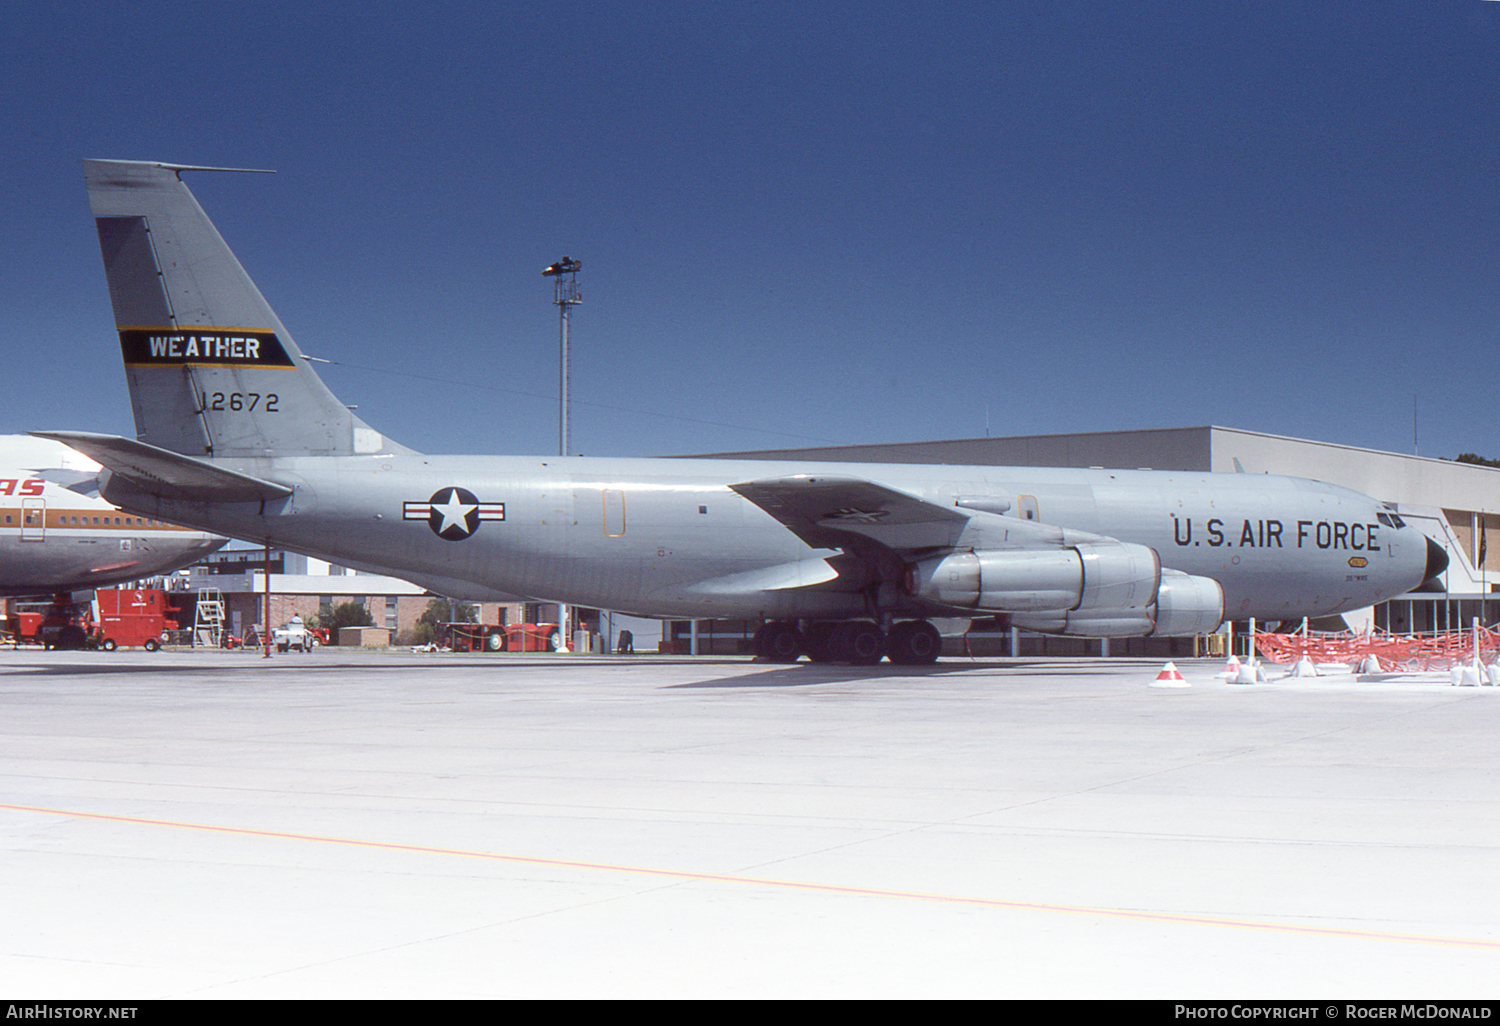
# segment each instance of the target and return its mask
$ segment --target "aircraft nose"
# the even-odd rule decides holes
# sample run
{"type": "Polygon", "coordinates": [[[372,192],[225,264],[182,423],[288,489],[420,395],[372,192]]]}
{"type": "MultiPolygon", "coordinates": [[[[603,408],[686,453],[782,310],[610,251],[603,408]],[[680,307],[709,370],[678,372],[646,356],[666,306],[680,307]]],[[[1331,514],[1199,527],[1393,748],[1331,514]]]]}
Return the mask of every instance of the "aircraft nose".
{"type": "Polygon", "coordinates": [[[1424,581],[1432,579],[1445,571],[1449,564],[1449,558],[1444,548],[1429,537],[1426,539],[1427,555],[1424,581]]]}

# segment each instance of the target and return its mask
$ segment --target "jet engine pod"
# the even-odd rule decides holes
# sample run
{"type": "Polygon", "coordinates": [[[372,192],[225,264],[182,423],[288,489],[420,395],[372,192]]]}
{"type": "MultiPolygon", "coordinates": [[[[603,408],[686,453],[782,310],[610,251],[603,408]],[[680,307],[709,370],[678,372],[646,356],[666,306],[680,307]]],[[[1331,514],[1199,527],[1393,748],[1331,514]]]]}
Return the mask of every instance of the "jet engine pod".
{"type": "Polygon", "coordinates": [[[1135,543],[1101,542],[1056,549],[983,550],[954,553],[908,565],[904,585],[909,595],[938,605],[995,612],[1028,613],[1046,611],[1077,611],[1133,621],[1145,619],[1148,632],[1160,577],[1159,562],[1153,549],[1135,543]]]}
{"type": "MultiPolygon", "coordinates": [[[[1182,636],[1213,632],[1223,620],[1223,592],[1217,581],[1162,568],[1153,604],[1146,609],[1134,603],[1114,606],[1100,604],[1075,610],[1015,614],[1009,618],[1012,626],[1041,633],[1085,637],[1182,636]]],[[[1135,588],[1132,593],[1138,597],[1141,589],[1135,588]]],[[[1124,581],[1116,583],[1123,589],[1124,581]]],[[[1117,589],[1115,595],[1125,594],[1117,589]]]]}
{"type": "Polygon", "coordinates": [[[910,596],[943,606],[992,611],[1063,610],[1077,606],[1084,590],[1083,565],[1076,549],[1029,549],[958,552],[908,565],[905,577],[905,589],[910,596]]]}
{"type": "Polygon", "coordinates": [[[1224,603],[1222,587],[1213,579],[1189,575],[1179,571],[1164,568],[1157,597],[1154,636],[1171,637],[1213,633],[1223,621],[1224,603]]]}
{"type": "Polygon", "coordinates": [[[1142,613],[1149,615],[1150,607],[1155,604],[1161,579],[1160,561],[1155,550],[1143,545],[1115,542],[1076,545],[1084,566],[1085,587],[1078,609],[1105,618],[1116,616],[1132,620],[1142,613]]]}

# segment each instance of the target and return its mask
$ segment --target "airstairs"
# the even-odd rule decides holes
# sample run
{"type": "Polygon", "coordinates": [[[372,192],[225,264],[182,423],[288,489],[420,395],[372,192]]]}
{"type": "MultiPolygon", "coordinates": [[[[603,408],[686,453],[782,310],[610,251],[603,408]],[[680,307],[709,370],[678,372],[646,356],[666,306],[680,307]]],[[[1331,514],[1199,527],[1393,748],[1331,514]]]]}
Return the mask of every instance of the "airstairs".
{"type": "Polygon", "coordinates": [[[224,604],[221,592],[216,589],[200,589],[197,599],[193,635],[193,646],[222,648],[224,623],[224,604]]]}

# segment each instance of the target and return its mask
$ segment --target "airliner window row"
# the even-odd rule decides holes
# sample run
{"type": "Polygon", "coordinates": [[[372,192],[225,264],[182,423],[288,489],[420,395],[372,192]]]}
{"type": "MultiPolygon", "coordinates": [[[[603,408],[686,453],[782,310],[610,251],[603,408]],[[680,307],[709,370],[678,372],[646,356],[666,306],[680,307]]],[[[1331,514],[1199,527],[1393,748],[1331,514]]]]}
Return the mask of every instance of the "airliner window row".
{"type": "MultiPolygon", "coordinates": [[[[45,527],[93,526],[110,527],[126,526],[147,527],[159,529],[188,530],[161,521],[139,517],[121,516],[101,516],[79,515],[48,511],[45,527]]],[[[16,515],[12,513],[5,513],[4,524],[14,526],[17,522],[16,515]]],[[[26,526],[35,526],[35,512],[27,512],[26,517],[26,526]]]]}

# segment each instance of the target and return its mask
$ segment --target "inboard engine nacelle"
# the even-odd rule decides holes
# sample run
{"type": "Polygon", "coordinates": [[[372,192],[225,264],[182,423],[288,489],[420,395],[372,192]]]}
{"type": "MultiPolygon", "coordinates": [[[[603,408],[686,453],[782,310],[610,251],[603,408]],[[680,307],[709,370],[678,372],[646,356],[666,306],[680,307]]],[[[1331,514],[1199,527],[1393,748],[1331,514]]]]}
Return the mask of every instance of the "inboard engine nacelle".
{"type": "Polygon", "coordinates": [[[1039,632],[1096,637],[1157,635],[1174,636],[1211,632],[1222,622],[1223,592],[1216,581],[1162,568],[1154,549],[1138,544],[1106,541],[1053,549],[982,550],[954,553],[908,565],[904,584],[908,595],[943,607],[1006,614],[1012,626],[1039,632]]]}

